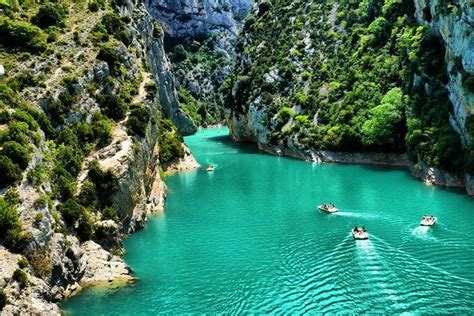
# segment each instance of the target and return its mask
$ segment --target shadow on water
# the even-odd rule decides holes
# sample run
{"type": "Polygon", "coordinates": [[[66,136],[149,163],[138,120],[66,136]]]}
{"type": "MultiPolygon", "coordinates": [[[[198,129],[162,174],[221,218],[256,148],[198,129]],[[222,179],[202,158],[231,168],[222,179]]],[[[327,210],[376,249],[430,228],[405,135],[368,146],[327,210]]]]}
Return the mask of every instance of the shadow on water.
{"type": "Polygon", "coordinates": [[[226,146],[239,150],[239,152],[244,153],[263,153],[258,148],[256,144],[257,143],[243,141],[241,142],[234,141],[230,136],[231,135],[219,135],[215,136],[211,136],[206,138],[209,142],[210,141],[217,143],[220,143],[226,146]]]}

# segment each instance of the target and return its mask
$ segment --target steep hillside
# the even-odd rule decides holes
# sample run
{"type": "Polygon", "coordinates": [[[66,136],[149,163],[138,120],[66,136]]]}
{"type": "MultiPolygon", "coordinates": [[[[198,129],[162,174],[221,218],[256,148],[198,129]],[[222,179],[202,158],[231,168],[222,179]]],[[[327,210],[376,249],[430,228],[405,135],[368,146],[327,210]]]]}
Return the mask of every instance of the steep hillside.
{"type": "Polygon", "coordinates": [[[224,113],[222,101],[219,97],[218,90],[225,78],[233,68],[235,54],[234,50],[238,34],[241,29],[243,20],[250,10],[253,0],[194,1],[188,0],[181,1],[171,0],[149,0],[147,4],[150,12],[163,26],[165,33],[165,47],[171,59],[171,67],[176,79],[180,104],[197,125],[215,124],[224,121],[224,113]]]}
{"type": "Polygon", "coordinates": [[[413,173],[428,182],[450,186],[464,186],[473,195],[474,154],[472,142],[473,85],[473,7],[470,1],[432,1],[428,3],[410,0],[362,1],[313,1],[261,0],[245,21],[244,29],[237,46],[238,57],[236,71],[227,79],[222,88],[225,103],[228,108],[228,123],[235,139],[257,141],[262,149],[283,154],[288,154],[315,161],[381,163],[411,166],[413,173]],[[403,158],[406,152],[409,160],[403,158]]]}
{"type": "Polygon", "coordinates": [[[21,1],[0,1],[0,64],[3,71],[0,75],[0,307],[3,315],[39,313],[59,314],[56,303],[87,284],[117,280],[132,281],[130,270],[121,259],[123,236],[144,226],[148,214],[162,210],[166,189],[161,176],[163,166],[189,155],[179,134],[195,133],[196,127],[179,106],[173,78],[164,49],[164,33],[142,4],[128,1],[21,1]]]}

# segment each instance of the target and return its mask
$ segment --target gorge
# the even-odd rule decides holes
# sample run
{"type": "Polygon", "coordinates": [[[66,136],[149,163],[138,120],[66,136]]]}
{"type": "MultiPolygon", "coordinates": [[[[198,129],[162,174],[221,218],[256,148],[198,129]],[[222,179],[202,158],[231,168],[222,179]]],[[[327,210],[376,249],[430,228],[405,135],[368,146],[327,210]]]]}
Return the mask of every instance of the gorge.
{"type": "MultiPolygon", "coordinates": [[[[231,162],[235,152],[240,156],[234,163],[247,166],[241,173],[233,169],[229,182],[254,170],[240,154],[256,154],[245,141],[256,142],[259,149],[279,156],[286,155],[313,162],[335,162],[384,165],[407,168],[425,183],[461,189],[474,196],[474,32],[474,7],[470,1],[420,0],[351,1],[227,0],[116,0],[32,1],[0,0],[0,105],[0,308],[3,316],[24,313],[60,313],[57,303],[92,284],[132,284],[136,275],[141,280],[116,292],[118,298],[147,282],[145,270],[139,270],[139,251],[132,244],[149,233],[148,229],[123,244],[124,237],[145,227],[150,214],[159,214],[150,230],[162,237],[167,185],[164,180],[166,171],[196,169],[199,163],[210,163],[221,154],[231,162]],[[198,128],[226,122],[233,140],[244,142],[235,149],[223,135],[200,144],[204,133],[214,134],[214,129],[199,132],[198,128]],[[183,144],[183,136],[196,135],[187,138],[191,151],[183,144]]],[[[448,293],[461,296],[473,288],[469,273],[472,262],[460,253],[473,247],[453,237],[445,244],[440,240],[450,234],[446,225],[438,231],[422,236],[410,236],[441,243],[440,258],[447,244],[454,245],[453,255],[464,263],[460,270],[450,273],[452,267],[441,266],[437,258],[428,261],[398,243],[405,259],[413,258],[444,278],[443,288],[459,277],[462,284],[448,293]]],[[[441,213],[465,222],[460,234],[470,231],[472,200],[447,190],[427,188],[413,180],[396,180],[418,194],[410,210],[450,208],[453,213],[441,213]],[[419,201],[432,199],[433,203],[423,206],[419,201]],[[452,204],[460,209],[455,215],[452,204]]],[[[200,170],[168,178],[172,191],[165,213],[171,216],[186,206],[194,185],[204,186],[212,177],[200,170]]],[[[369,187],[355,213],[367,209],[369,216],[393,217],[386,213],[374,213],[381,202],[373,197],[374,189],[369,187]]],[[[284,173],[285,167],[297,164],[295,175],[314,165],[262,155],[261,160],[284,173]]],[[[321,166],[323,177],[335,177],[346,170],[364,178],[361,166],[321,166]]],[[[102,301],[89,291],[67,304],[79,313],[83,299],[102,305],[102,301]]],[[[367,177],[387,173],[389,186],[396,186],[390,176],[406,177],[396,169],[377,169],[367,177]]],[[[393,238],[375,231],[375,244],[382,257],[390,253],[381,242],[393,238]]],[[[221,239],[224,248],[206,248],[211,253],[222,251],[224,256],[210,262],[217,265],[234,246],[221,239]]],[[[384,273],[399,275],[400,266],[380,259],[373,265],[384,264],[384,273]]],[[[250,303],[235,311],[270,312],[272,307],[258,308],[250,303]]],[[[345,203],[355,203],[357,194],[344,200],[344,193],[334,189],[331,194],[345,203]]],[[[453,313],[469,312],[473,306],[458,300],[453,313]]],[[[181,311],[206,312],[205,305],[190,304],[181,311]]],[[[327,198],[318,183],[310,198],[327,198]]],[[[213,311],[230,312],[226,304],[216,306],[205,300],[213,311]]],[[[393,210],[403,218],[418,217],[399,207],[393,210]]],[[[357,184],[346,185],[347,179],[336,183],[350,193],[357,184]]],[[[215,178],[227,167],[225,160],[218,162],[215,178]]],[[[397,220],[393,230],[412,230],[397,220]]],[[[225,206],[209,201],[209,212],[225,206]]],[[[309,199],[293,211],[309,210],[309,199]]],[[[248,186],[264,186],[252,176],[248,186]]],[[[420,302],[407,300],[407,312],[420,302]]],[[[137,298],[140,312],[147,313],[142,300],[137,298]]],[[[252,226],[244,227],[243,233],[251,235],[252,226]]],[[[289,181],[290,189],[304,184],[289,181]]],[[[178,271],[162,271],[165,278],[178,271]]],[[[362,187],[378,183],[368,179],[362,187]]],[[[252,189],[239,188],[252,197],[252,189]]],[[[195,295],[206,295],[201,286],[195,295]]],[[[179,232],[182,218],[174,223],[179,232]]],[[[169,312],[180,311],[159,305],[169,312]]],[[[291,243],[281,248],[291,251],[291,243]]],[[[335,305],[351,310],[351,305],[335,305]]],[[[254,206],[263,207],[259,198],[254,206]]],[[[265,184],[273,182],[265,175],[265,184]]],[[[286,192],[275,189],[274,194],[286,192]]]]}

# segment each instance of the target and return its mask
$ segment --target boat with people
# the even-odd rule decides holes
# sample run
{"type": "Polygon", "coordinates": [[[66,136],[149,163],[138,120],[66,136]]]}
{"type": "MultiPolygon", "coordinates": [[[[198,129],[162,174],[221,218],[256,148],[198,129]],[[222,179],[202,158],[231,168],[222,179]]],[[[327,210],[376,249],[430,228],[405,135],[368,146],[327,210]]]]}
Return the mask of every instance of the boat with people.
{"type": "Polygon", "coordinates": [[[369,238],[368,235],[367,231],[366,231],[365,227],[360,228],[356,226],[356,227],[353,228],[351,232],[355,240],[366,240],[369,238]]]}
{"type": "Polygon", "coordinates": [[[214,171],[214,166],[212,164],[208,164],[206,170],[209,172],[214,171]]]}
{"type": "Polygon", "coordinates": [[[330,204],[326,204],[320,205],[318,206],[319,210],[329,213],[335,213],[339,211],[335,206],[333,203],[328,203],[330,204]]]}
{"type": "Polygon", "coordinates": [[[420,226],[433,226],[437,221],[437,217],[430,215],[424,215],[420,223],[420,226]]]}

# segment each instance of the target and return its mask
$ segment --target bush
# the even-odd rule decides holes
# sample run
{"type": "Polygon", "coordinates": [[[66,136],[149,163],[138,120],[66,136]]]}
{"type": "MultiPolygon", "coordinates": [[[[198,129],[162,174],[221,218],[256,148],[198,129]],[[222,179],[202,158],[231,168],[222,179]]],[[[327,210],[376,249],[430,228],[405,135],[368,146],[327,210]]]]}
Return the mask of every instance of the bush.
{"type": "Polygon", "coordinates": [[[28,267],[28,262],[26,258],[24,257],[23,257],[19,259],[17,263],[20,269],[24,269],[24,268],[28,267]]]}
{"type": "Polygon", "coordinates": [[[39,163],[29,170],[27,174],[27,181],[35,187],[38,187],[48,179],[49,174],[49,170],[45,163],[39,163]]]}
{"type": "Polygon", "coordinates": [[[173,123],[166,119],[162,119],[160,123],[160,131],[158,140],[160,147],[159,153],[160,157],[160,162],[163,163],[169,162],[177,158],[184,158],[184,149],[182,144],[182,140],[180,136],[174,127],[173,123]]]}
{"type": "Polygon", "coordinates": [[[96,140],[99,147],[103,147],[108,145],[112,139],[112,121],[98,113],[93,116],[92,122],[92,129],[94,136],[95,140],[96,140]]]}
{"type": "Polygon", "coordinates": [[[66,16],[66,12],[63,7],[59,4],[55,3],[46,3],[45,5],[41,6],[37,14],[32,18],[32,22],[36,25],[42,28],[46,28],[50,26],[60,26],[65,18],[66,16]]]}
{"type": "Polygon", "coordinates": [[[114,175],[111,170],[103,171],[100,167],[97,161],[93,161],[90,166],[89,172],[88,174],[89,178],[94,185],[98,200],[100,208],[111,206],[113,202],[113,196],[119,189],[118,179],[114,175]]]}
{"type": "Polygon", "coordinates": [[[13,274],[12,276],[13,280],[17,281],[22,289],[28,286],[28,277],[26,273],[22,270],[20,269],[16,269],[13,274]]]}
{"type": "Polygon", "coordinates": [[[0,154],[5,156],[11,159],[12,162],[18,164],[20,168],[25,169],[28,165],[30,158],[30,154],[28,148],[14,141],[9,141],[5,143],[4,143],[1,151],[0,154]]]}
{"type": "Polygon", "coordinates": [[[149,109],[142,104],[134,104],[130,106],[130,112],[129,117],[126,124],[129,129],[135,134],[140,137],[144,137],[149,122],[151,117],[151,113],[149,109]]]}
{"type": "Polygon", "coordinates": [[[119,96],[110,94],[106,94],[99,96],[98,100],[103,111],[105,115],[117,121],[124,119],[127,111],[127,106],[123,100],[119,96]]]}
{"type": "Polygon", "coordinates": [[[46,50],[47,46],[46,40],[47,36],[41,29],[26,22],[18,21],[13,21],[7,18],[0,18],[0,43],[1,43],[8,47],[24,49],[37,53],[40,53],[46,50]]]}
{"type": "Polygon", "coordinates": [[[11,159],[5,156],[1,155],[0,156],[0,174],[2,175],[0,178],[0,186],[9,185],[14,183],[18,181],[22,178],[22,172],[19,166],[11,161],[11,159]]]}
{"type": "Polygon", "coordinates": [[[97,59],[107,62],[111,71],[112,75],[116,76],[120,74],[120,67],[124,61],[123,56],[119,53],[117,43],[112,42],[108,42],[101,46],[98,54],[97,59]]]}

